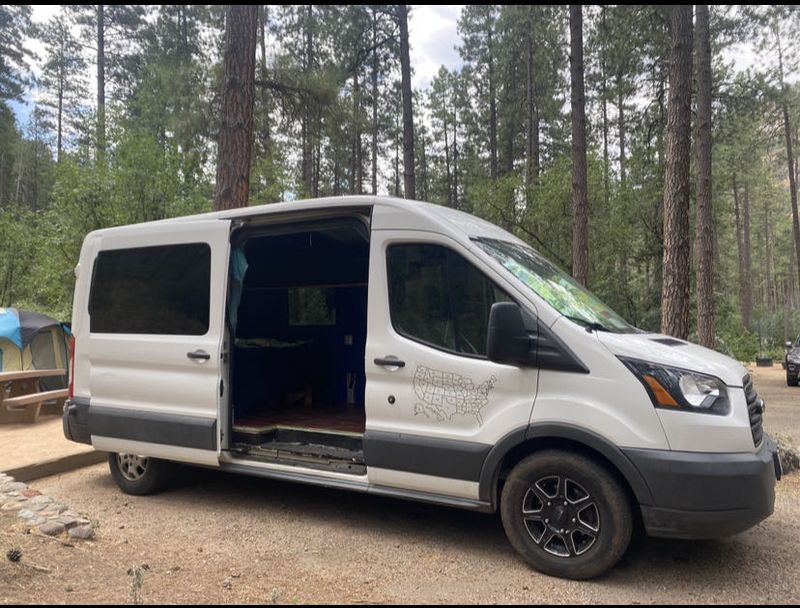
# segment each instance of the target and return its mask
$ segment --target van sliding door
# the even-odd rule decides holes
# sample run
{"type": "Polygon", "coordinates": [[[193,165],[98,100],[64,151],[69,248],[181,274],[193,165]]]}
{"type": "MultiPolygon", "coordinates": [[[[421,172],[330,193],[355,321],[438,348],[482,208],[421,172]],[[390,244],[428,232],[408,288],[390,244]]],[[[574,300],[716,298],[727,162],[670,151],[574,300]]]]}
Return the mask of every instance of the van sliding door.
{"type": "Polygon", "coordinates": [[[88,308],[90,329],[85,352],[90,353],[90,400],[92,444],[98,449],[211,465],[218,465],[220,389],[229,246],[230,220],[207,220],[155,225],[143,230],[104,234],[95,260],[88,308]]]}

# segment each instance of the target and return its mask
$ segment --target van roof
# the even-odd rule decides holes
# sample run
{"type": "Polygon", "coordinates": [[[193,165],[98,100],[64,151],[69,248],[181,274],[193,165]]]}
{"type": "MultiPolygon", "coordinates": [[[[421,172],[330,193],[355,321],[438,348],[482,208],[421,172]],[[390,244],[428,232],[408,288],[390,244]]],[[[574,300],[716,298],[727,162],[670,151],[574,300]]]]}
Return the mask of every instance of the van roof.
{"type": "Polygon", "coordinates": [[[445,233],[459,238],[468,237],[496,238],[504,240],[521,241],[506,231],[491,223],[464,212],[438,205],[418,201],[386,196],[355,195],[301,200],[245,207],[187,216],[183,216],[150,222],[104,229],[93,232],[94,236],[140,231],[144,226],[218,219],[244,219],[260,216],[296,212],[341,209],[364,207],[385,207],[397,212],[392,215],[392,225],[373,226],[374,229],[430,229],[436,227],[445,233]]]}

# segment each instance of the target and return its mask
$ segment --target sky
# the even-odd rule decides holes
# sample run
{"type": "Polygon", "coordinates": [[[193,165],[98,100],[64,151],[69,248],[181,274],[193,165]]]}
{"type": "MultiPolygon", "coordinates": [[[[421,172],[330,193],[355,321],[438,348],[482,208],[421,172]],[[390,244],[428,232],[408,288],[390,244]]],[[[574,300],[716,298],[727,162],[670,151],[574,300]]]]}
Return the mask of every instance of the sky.
{"type": "MultiPolygon", "coordinates": [[[[451,70],[461,66],[461,60],[456,48],[460,43],[460,37],[457,32],[457,23],[464,5],[411,5],[411,16],[409,22],[409,40],[412,66],[414,71],[412,86],[416,89],[424,89],[429,87],[432,80],[442,65],[451,70]]],[[[38,23],[44,22],[58,11],[60,5],[35,5],[33,9],[33,20],[38,23]]],[[[27,121],[31,108],[29,103],[10,102],[20,124],[24,125],[27,121]]],[[[42,46],[38,41],[30,40],[30,48],[41,55],[42,46]]]]}
{"type": "MultiPolygon", "coordinates": [[[[458,68],[463,64],[456,48],[461,44],[461,39],[457,31],[457,23],[465,5],[411,5],[411,16],[409,22],[409,32],[411,55],[411,63],[413,71],[412,85],[414,89],[427,89],[441,66],[451,70],[458,68]]],[[[758,65],[762,59],[754,51],[752,45],[736,45],[724,51],[725,59],[733,63],[737,72],[758,65]]],[[[44,22],[59,10],[59,5],[35,5],[33,9],[33,19],[37,22],[44,22]]],[[[31,109],[30,98],[34,93],[29,93],[28,103],[10,103],[21,126],[26,123],[31,109]]],[[[30,46],[33,51],[41,54],[42,46],[38,41],[30,40],[30,46]]],[[[800,74],[793,74],[788,80],[795,81],[800,74]]]]}

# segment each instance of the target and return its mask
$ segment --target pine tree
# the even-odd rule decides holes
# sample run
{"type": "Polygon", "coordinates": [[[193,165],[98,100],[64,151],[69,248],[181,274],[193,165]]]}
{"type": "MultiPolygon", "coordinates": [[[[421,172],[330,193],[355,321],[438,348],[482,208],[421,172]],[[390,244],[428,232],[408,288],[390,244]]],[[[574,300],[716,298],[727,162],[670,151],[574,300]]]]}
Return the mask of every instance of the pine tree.
{"type": "Polygon", "coordinates": [[[585,285],[588,284],[589,258],[588,249],[588,197],[587,174],[585,105],[583,51],[583,25],[581,5],[570,5],[570,28],[571,52],[570,56],[571,76],[572,140],[571,156],[572,162],[573,224],[572,239],[572,273],[576,280],[585,285]]]}
{"type": "Polygon", "coordinates": [[[226,43],[222,92],[221,124],[219,134],[216,189],[214,204],[215,210],[243,207],[248,204],[251,155],[253,140],[253,118],[255,71],[255,59],[258,21],[256,5],[230,5],[226,17],[226,43]]]}
{"type": "Polygon", "coordinates": [[[666,160],[666,171],[664,181],[664,246],[661,332],[686,340],[689,333],[689,277],[690,273],[689,252],[689,184],[690,162],[692,66],[692,5],[677,5],[670,8],[671,39],[670,88],[667,121],[666,160]]]}
{"type": "Polygon", "coordinates": [[[82,120],[81,107],[89,92],[85,77],[86,62],[82,55],[80,43],[72,34],[71,22],[63,10],[48,21],[41,29],[39,35],[45,47],[45,59],[39,84],[45,93],[40,102],[41,106],[46,113],[50,115],[50,121],[56,133],[57,162],[61,162],[65,139],[78,130],[82,120]]]}
{"type": "Polygon", "coordinates": [[[11,99],[19,99],[29,83],[28,62],[31,56],[30,50],[26,47],[25,38],[31,26],[31,7],[27,5],[0,5],[0,102],[11,99]]]}
{"type": "Polygon", "coordinates": [[[697,5],[697,146],[697,211],[696,234],[697,274],[697,309],[698,341],[702,345],[713,349],[715,332],[714,319],[714,234],[712,200],[712,83],[709,5],[697,5]]]}

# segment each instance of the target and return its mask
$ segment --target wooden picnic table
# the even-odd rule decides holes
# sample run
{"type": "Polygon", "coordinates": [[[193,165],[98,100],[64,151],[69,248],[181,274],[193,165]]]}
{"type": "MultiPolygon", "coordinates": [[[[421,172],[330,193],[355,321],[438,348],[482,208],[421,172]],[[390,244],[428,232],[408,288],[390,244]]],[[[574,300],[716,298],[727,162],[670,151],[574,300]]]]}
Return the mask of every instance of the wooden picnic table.
{"type": "Polygon", "coordinates": [[[41,391],[40,382],[42,378],[65,376],[67,372],[63,369],[46,369],[44,370],[29,370],[5,372],[0,372],[0,424],[35,422],[41,413],[42,407],[46,402],[54,402],[53,410],[57,412],[61,409],[68,394],[68,388],[46,391],[41,391]]]}

